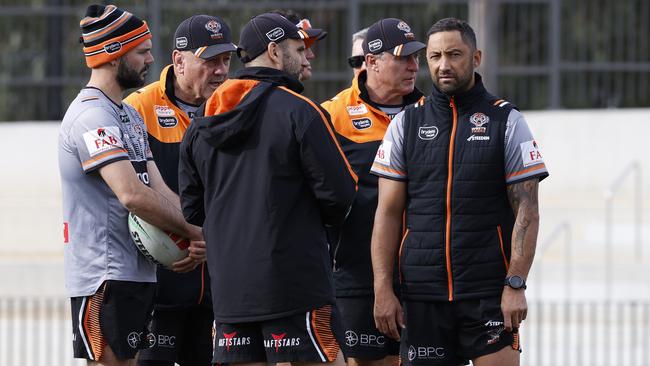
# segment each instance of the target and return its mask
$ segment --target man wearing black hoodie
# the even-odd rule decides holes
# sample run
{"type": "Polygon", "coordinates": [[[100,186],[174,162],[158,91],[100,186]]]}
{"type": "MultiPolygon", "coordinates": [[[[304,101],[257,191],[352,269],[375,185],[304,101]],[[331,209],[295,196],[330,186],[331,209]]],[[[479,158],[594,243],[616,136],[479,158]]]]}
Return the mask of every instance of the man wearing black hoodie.
{"type": "Polygon", "coordinates": [[[309,30],[300,29],[280,15],[267,13],[255,17],[243,27],[237,53],[246,67],[216,90],[185,134],[180,151],[179,184],[184,216],[190,222],[204,223],[216,323],[214,362],[256,364],[284,362],[327,363],[344,364],[339,345],[342,340],[340,317],[335,304],[330,260],[324,226],[342,224],[355,195],[357,177],[350,167],[334,135],[327,113],[311,100],[299,94],[303,88],[297,77],[307,62],[304,39],[309,37],[309,30]]]}

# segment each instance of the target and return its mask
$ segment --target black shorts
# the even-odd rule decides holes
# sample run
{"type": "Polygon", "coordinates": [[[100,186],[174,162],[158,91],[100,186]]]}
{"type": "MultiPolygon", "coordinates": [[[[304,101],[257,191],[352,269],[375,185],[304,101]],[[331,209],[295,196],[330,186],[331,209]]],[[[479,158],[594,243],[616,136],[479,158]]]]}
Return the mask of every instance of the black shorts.
{"type": "Polygon", "coordinates": [[[148,338],[152,340],[148,348],[141,350],[138,356],[138,366],[153,364],[147,361],[168,361],[170,365],[178,364],[184,366],[210,366],[213,355],[212,331],[213,327],[213,313],[210,307],[195,305],[197,306],[156,306],[153,317],[148,338]]]}
{"type": "Polygon", "coordinates": [[[341,312],[345,334],[344,352],[346,357],[368,360],[377,360],[385,358],[387,356],[395,356],[399,355],[400,343],[384,335],[376,329],[373,313],[374,303],[374,297],[370,296],[362,297],[341,297],[337,298],[337,304],[341,312]]]}
{"type": "Polygon", "coordinates": [[[336,358],[340,349],[339,345],[343,338],[340,316],[337,307],[332,305],[326,305],[320,308],[288,317],[258,322],[229,324],[227,323],[217,324],[216,331],[213,363],[222,363],[266,362],[270,363],[285,362],[333,362],[336,358]]]}
{"type": "Polygon", "coordinates": [[[94,295],[82,297],[71,297],[72,324],[73,330],[73,351],[74,357],[97,361],[101,359],[104,348],[109,345],[118,359],[129,359],[134,358],[138,350],[149,345],[146,337],[148,333],[147,327],[151,318],[155,288],[155,283],[149,283],[107,280],[100,287],[94,295]]]}
{"type": "Polygon", "coordinates": [[[400,353],[404,365],[456,365],[463,364],[478,357],[496,352],[508,346],[520,351],[518,332],[504,331],[500,296],[482,299],[445,302],[430,302],[403,301],[406,327],[402,332],[402,339],[400,353]]]}

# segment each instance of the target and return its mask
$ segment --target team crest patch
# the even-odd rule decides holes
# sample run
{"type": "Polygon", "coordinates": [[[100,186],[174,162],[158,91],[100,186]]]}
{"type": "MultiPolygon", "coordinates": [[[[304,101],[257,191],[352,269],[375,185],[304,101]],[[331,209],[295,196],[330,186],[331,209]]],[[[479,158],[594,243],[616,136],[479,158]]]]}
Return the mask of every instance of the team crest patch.
{"type": "Polygon", "coordinates": [[[370,118],[361,118],[357,119],[353,119],[352,122],[353,126],[358,130],[364,130],[369,128],[372,126],[372,122],[370,118]]]}
{"type": "Polygon", "coordinates": [[[404,32],[411,32],[411,29],[409,25],[403,21],[400,21],[397,25],[397,27],[398,29],[403,31],[404,32]]]}
{"type": "Polygon", "coordinates": [[[438,136],[439,130],[436,126],[421,126],[423,127],[419,127],[418,133],[418,137],[423,140],[432,140],[436,138],[438,136]]]}
{"type": "Polygon", "coordinates": [[[223,34],[220,31],[222,27],[216,20],[210,20],[205,24],[205,28],[211,33],[210,37],[213,39],[219,39],[223,38],[223,34]]]}
{"type": "Polygon", "coordinates": [[[472,133],[476,134],[480,134],[485,133],[487,129],[487,128],[483,126],[486,125],[489,121],[489,117],[483,113],[477,112],[472,115],[469,120],[472,125],[474,125],[475,126],[471,128],[472,133]]]}

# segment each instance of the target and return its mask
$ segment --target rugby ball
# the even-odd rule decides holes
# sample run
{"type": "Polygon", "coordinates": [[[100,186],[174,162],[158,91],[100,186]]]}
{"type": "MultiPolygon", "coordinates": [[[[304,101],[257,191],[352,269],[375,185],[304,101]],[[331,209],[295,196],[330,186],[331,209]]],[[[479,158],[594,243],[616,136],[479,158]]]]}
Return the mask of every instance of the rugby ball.
{"type": "Polygon", "coordinates": [[[188,255],[189,240],[180,237],[172,233],[167,233],[157,227],[150,224],[140,218],[133,213],[129,213],[128,222],[129,231],[133,241],[140,252],[152,262],[171,269],[173,263],[182,259],[188,255]]]}

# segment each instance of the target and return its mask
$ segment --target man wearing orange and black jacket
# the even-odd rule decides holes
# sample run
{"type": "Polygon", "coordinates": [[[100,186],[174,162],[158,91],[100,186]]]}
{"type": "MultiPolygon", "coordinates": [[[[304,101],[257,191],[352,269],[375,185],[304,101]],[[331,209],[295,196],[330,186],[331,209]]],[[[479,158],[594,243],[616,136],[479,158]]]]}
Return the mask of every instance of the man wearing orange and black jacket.
{"type": "MultiPolygon", "coordinates": [[[[172,53],[172,64],[164,68],[159,80],[131,94],[125,101],[136,109],[142,116],[147,128],[149,143],[156,163],[166,184],[178,193],[178,175],[179,145],[192,117],[198,108],[227,77],[232,53],[237,48],[232,42],[229,26],[219,18],[206,15],[195,15],[183,21],[178,27],[174,36],[174,49],[172,53]]],[[[138,359],[138,366],[172,366],[175,362],[183,366],[194,365],[210,365],[212,354],[212,332],[213,318],[208,271],[204,263],[188,274],[177,274],[159,266],[157,273],[158,280],[152,329],[153,335],[149,337],[149,348],[140,352],[138,359]]]]}
{"type": "Polygon", "coordinates": [[[337,96],[321,104],[330,114],[344,151],[359,179],[359,190],[351,211],[334,243],[334,273],[337,301],[342,313],[346,332],[347,357],[350,365],[396,365],[398,361],[399,344],[376,330],[373,318],[373,282],[370,252],[370,244],[378,193],[377,178],[369,173],[378,148],[391,119],[407,105],[417,103],[423,97],[421,92],[415,88],[415,80],[418,69],[418,52],[426,46],[417,41],[408,24],[399,19],[389,18],[381,20],[370,27],[363,45],[367,69],[354,78],[351,87],[342,91],[337,96]]]}
{"type": "Polygon", "coordinates": [[[188,222],[204,222],[216,325],[214,363],[259,363],[298,362],[305,366],[326,363],[345,365],[340,348],[344,340],[334,294],[331,265],[324,225],[341,225],[355,196],[357,177],[349,165],[337,141],[326,111],[300,93],[303,88],[298,78],[307,64],[305,42],[310,30],[300,29],[279,14],[265,13],[252,18],[241,31],[238,55],[246,67],[218,88],[205,104],[204,117],[196,117],[181,143],[179,175],[180,196],[184,215],[188,222]]]}

